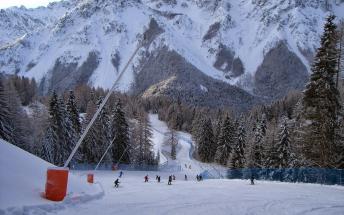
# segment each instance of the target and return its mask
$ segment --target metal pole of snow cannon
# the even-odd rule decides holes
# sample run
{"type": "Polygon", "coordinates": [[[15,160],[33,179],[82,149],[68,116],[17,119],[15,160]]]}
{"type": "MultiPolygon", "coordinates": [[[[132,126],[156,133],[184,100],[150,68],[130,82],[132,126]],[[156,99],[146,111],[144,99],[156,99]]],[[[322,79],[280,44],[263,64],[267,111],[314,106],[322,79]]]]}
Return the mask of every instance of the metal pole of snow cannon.
{"type": "Polygon", "coordinates": [[[116,170],[117,169],[120,162],[125,153],[129,147],[129,144],[125,149],[121,156],[116,164],[115,168],[116,166],[116,170]]]}
{"type": "Polygon", "coordinates": [[[86,136],[89,130],[92,126],[94,122],[105,105],[112,93],[115,89],[119,81],[128,67],[131,62],[138,51],[142,47],[142,43],[140,43],[130,58],[118,77],[115,81],[112,87],[102,102],[91,120],[87,126],[70,155],[64,165],[64,168],[48,168],[47,172],[47,176],[45,190],[45,198],[49,200],[56,201],[62,201],[66,195],[67,192],[68,174],[69,169],[67,168],[71,160],[79,147],[86,136]]]}
{"type": "Polygon", "coordinates": [[[106,150],[104,154],[102,156],[100,160],[96,166],[94,170],[96,171],[98,168],[100,164],[104,158],[108,151],[112,145],[115,139],[116,138],[113,138],[106,150]]]}

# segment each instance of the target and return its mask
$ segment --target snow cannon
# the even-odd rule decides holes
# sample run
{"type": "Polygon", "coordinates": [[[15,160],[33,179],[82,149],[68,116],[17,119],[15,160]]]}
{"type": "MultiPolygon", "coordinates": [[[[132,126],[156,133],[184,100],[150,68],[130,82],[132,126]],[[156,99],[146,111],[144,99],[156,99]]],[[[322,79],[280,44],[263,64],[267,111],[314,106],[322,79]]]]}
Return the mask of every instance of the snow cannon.
{"type": "Polygon", "coordinates": [[[66,195],[67,191],[67,186],[69,169],[67,168],[55,167],[53,168],[48,168],[47,173],[47,177],[45,189],[45,198],[52,201],[62,201],[66,195]]]}
{"type": "Polygon", "coordinates": [[[93,183],[94,181],[94,174],[92,173],[88,173],[87,176],[87,182],[89,183],[93,183]]]}

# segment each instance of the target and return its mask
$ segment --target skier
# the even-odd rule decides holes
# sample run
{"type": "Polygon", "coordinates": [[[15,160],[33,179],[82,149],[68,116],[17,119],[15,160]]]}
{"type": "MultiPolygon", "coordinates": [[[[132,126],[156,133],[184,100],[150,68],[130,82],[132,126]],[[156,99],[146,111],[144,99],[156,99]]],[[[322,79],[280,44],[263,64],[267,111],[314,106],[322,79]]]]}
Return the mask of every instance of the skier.
{"type": "Polygon", "coordinates": [[[196,180],[199,181],[199,175],[197,173],[196,178],[196,180]]]}
{"type": "Polygon", "coordinates": [[[172,176],[170,174],[168,181],[168,185],[171,185],[172,180],[172,176]]]}
{"type": "Polygon", "coordinates": [[[148,182],[148,176],[147,174],[144,178],[145,182],[148,182]]]}
{"type": "Polygon", "coordinates": [[[185,173],[185,181],[187,181],[187,175],[185,173]]]}
{"type": "Polygon", "coordinates": [[[199,181],[202,181],[203,179],[202,175],[199,175],[199,181]]]}
{"type": "Polygon", "coordinates": [[[120,187],[119,186],[119,182],[120,183],[118,178],[117,178],[114,183],[116,188],[120,187]]]}
{"type": "Polygon", "coordinates": [[[122,170],[121,172],[120,170],[119,178],[121,178],[123,174],[122,170]]]}
{"type": "Polygon", "coordinates": [[[161,179],[159,175],[158,177],[158,182],[159,184],[161,179]]]}
{"type": "Polygon", "coordinates": [[[176,179],[175,175],[172,175],[174,181],[175,179],[176,181],[176,179]]]}
{"type": "Polygon", "coordinates": [[[252,173],[251,175],[251,179],[250,177],[251,185],[254,185],[254,177],[252,173]]]}
{"type": "Polygon", "coordinates": [[[159,176],[157,174],[156,176],[156,180],[158,180],[159,176]]]}

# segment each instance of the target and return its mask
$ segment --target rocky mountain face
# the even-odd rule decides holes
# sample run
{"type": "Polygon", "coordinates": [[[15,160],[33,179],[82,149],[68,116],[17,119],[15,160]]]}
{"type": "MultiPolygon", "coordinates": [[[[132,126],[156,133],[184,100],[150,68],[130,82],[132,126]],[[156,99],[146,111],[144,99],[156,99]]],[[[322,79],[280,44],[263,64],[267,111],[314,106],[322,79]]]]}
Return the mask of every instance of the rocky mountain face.
{"type": "Polygon", "coordinates": [[[338,0],[115,0],[66,0],[35,9],[15,8],[0,10],[0,71],[9,74],[17,74],[35,78],[40,84],[40,91],[45,94],[55,90],[61,91],[82,83],[109,88],[118,76],[135,49],[139,46],[139,51],[129,68],[121,78],[118,86],[119,90],[148,96],[167,95],[173,98],[179,98],[194,104],[209,106],[231,106],[239,109],[248,108],[257,102],[280,98],[292,89],[302,89],[308,78],[312,59],[319,42],[325,17],[331,13],[337,15],[339,21],[344,15],[344,0],[338,0]]]}

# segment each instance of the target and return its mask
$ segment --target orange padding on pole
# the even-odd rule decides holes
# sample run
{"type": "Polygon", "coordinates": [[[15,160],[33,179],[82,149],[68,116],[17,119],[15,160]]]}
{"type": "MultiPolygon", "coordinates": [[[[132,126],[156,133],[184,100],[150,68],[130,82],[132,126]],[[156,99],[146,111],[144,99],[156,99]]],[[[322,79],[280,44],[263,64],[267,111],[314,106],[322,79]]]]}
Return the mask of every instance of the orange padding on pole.
{"type": "Polygon", "coordinates": [[[49,168],[47,171],[47,177],[45,189],[45,196],[48,200],[57,201],[62,201],[66,195],[67,191],[68,174],[69,170],[68,168],[49,168]]]}
{"type": "Polygon", "coordinates": [[[93,183],[94,179],[94,175],[92,173],[88,173],[90,174],[87,174],[87,182],[92,183],[93,183]]]}

